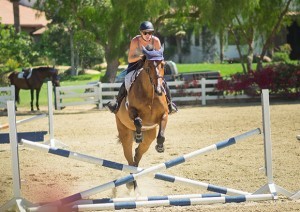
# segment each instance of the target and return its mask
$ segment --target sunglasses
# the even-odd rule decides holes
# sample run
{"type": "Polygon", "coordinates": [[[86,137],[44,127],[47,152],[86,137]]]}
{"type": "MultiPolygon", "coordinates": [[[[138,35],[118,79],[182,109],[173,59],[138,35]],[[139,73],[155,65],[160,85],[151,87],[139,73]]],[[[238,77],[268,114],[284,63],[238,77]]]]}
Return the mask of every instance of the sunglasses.
{"type": "Polygon", "coordinates": [[[142,31],[143,35],[148,35],[146,34],[152,35],[154,33],[151,31],[147,32],[143,32],[142,31]]]}

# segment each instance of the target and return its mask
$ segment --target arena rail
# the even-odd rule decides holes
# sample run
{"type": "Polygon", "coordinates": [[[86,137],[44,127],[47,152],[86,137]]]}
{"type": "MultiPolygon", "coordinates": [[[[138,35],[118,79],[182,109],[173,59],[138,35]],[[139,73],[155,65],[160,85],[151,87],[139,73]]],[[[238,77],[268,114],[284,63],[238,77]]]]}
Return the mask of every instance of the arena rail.
{"type": "MultiPolygon", "coordinates": [[[[107,83],[95,82],[87,85],[73,86],[66,86],[56,87],[55,97],[56,101],[56,109],[60,110],[62,108],[69,106],[82,105],[86,105],[90,104],[97,105],[98,109],[102,109],[109,101],[113,100],[118,93],[118,90],[122,83],[107,83]]],[[[203,78],[200,80],[196,80],[188,82],[184,81],[171,81],[167,83],[173,96],[172,100],[176,103],[183,102],[192,102],[190,101],[198,102],[202,105],[206,105],[207,101],[213,100],[246,99],[251,97],[244,95],[224,95],[219,92],[215,89],[215,85],[217,84],[218,80],[208,80],[203,78]]]]}

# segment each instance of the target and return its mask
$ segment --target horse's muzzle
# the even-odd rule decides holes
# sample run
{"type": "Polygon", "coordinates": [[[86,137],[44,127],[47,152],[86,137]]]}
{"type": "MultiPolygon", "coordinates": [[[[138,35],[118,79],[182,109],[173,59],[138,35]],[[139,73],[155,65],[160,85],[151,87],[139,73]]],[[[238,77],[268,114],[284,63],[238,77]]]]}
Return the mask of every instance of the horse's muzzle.
{"type": "Polygon", "coordinates": [[[52,84],[57,87],[60,87],[60,81],[56,80],[51,82],[53,83],[52,84]]]}

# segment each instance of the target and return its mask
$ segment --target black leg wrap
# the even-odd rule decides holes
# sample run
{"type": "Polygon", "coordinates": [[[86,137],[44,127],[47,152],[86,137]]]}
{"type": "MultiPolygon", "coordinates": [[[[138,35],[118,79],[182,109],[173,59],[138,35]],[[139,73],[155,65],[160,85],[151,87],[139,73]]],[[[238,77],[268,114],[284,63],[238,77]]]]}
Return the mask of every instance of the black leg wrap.
{"type": "Polygon", "coordinates": [[[157,145],[155,147],[156,151],[160,153],[164,152],[164,144],[163,146],[165,139],[165,137],[159,136],[157,138],[157,145]]]}
{"type": "Polygon", "coordinates": [[[141,143],[143,139],[141,128],[142,128],[142,122],[141,118],[137,117],[136,119],[135,117],[134,124],[136,128],[136,132],[135,137],[136,143],[141,143]]]}

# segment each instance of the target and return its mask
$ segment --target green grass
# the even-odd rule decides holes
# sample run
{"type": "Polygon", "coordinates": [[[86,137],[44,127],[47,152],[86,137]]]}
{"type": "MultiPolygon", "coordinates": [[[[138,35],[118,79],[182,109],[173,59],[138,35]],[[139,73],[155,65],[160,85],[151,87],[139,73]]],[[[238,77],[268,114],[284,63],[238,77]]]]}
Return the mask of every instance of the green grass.
{"type": "MultiPolygon", "coordinates": [[[[240,72],[242,72],[242,68],[241,64],[214,64],[202,63],[200,64],[176,64],[179,73],[191,72],[202,71],[220,71],[222,77],[223,76],[228,76],[235,73],[240,72]]],[[[100,77],[104,75],[104,72],[100,72],[102,73],[90,75],[92,74],[87,74],[76,76],[65,76],[61,78],[61,86],[69,86],[84,85],[90,82],[94,81],[98,81],[100,77]]],[[[30,108],[30,99],[31,99],[29,90],[21,90],[20,93],[20,103],[17,107],[28,107],[29,110],[30,108]]],[[[46,106],[47,104],[47,85],[45,82],[41,90],[39,102],[40,106],[46,106]]],[[[34,100],[34,104],[35,106],[35,102],[34,100]]]]}
{"type": "Polygon", "coordinates": [[[237,63],[231,64],[214,64],[202,63],[200,64],[176,64],[179,73],[191,72],[200,71],[220,71],[222,77],[223,76],[228,76],[235,73],[241,72],[241,73],[243,72],[242,65],[237,63]]]}

